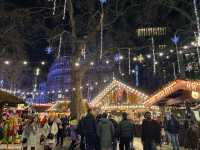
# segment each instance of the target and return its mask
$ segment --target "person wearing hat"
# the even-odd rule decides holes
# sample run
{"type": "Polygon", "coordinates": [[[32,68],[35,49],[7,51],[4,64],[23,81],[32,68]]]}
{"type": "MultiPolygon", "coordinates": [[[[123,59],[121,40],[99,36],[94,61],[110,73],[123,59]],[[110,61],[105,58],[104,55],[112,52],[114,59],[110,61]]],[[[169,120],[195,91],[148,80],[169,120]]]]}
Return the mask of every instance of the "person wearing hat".
{"type": "Polygon", "coordinates": [[[134,136],[134,125],[132,121],[128,119],[128,114],[124,112],[122,115],[122,120],[119,124],[119,136],[120,146],[120,150],[130,150],[131,148],[134,136]]]}

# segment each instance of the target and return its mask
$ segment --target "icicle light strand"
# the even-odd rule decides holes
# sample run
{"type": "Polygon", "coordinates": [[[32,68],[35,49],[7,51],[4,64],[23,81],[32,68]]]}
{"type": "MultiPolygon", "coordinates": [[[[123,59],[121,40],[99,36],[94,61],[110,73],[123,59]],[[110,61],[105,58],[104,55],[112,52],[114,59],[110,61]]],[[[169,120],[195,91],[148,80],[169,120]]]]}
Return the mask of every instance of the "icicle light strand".
{"type": "Polygon", "coordinates": [[[196,36],[195,37],[197,42],[197,46],[196,49],[198,58],[199,68],[200,66],[200,54],[199,50],[200,42],[200,21],[197,8],[197,4],[196,0],[193,0],[194,7],[194,11],[196,19],[197,30],[197,34],[195,34],[196,36]]]}
{"type": "Polygon", "coordinates": [[[59,48],[57,57],[59,58],[60,56],[62,44],[62,34],[60,35],[59,48]]]}
{"type": "Polygon", "coordinates": [[[64,4],[63,15],[63,21],[65,19],[66,13],[66,6],[67,0],[65,0],[64,4]]]}
{"type": "Polygon", "coordinates": [[[152,46],[153,60],[153,71],[155,75],[156,72],[156,64],[155,51],[154,38],[152,36],[152,46]]]}
{"type": "Polygon", "coordinates": [[[129,65],[129,76],[131,73],[131,63],[130,52],[130,48],[128,49],[128,53],[129,65]]]}
{"type": "Polygon", "coordinates": [[[104,14],[103,3],[101,3],[101,7],[102,11],[101,16],[101,41],[100,54],[100,59],[102,59],[103,53],[103,24],[104,14]]]}
{"type": "Polygon", "coordinates": [[[55,15],[56,7],[56,0],[54,0],[53,7],[53,15],[55,15]]]}

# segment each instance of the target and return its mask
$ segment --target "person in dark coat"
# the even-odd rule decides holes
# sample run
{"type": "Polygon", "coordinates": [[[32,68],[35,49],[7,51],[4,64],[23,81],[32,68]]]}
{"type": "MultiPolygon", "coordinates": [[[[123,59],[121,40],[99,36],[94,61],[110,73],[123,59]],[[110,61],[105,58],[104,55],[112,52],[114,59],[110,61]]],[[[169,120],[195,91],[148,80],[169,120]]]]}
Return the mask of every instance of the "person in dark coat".
{"type": "Polygon", "coordinates": [[[179,149],[179,137],[178,139],[179,130],[180,126],[179,123],[173,115],[172,114],[170,120],[167,121],[167,130],[169,133],[171,138],[169,139],[171,139],[171,143],[173,147],[173,150],[179,149]]]}
{"type": "Polygon", "coordinates": [[[57,140],[57,144],[55,145],[57,145],[61,144],[61,148],[63,146],[64,134],[64,129],[61,121],[60,121],[58,122],[57,123],[58,127],[57,140]]]}
{"type": "Polygon", "coordinates": [[[81,136],[80,143],[80,149],[82,150],[86,150],[86,146],[85,137],[83,129],[84,129],[83,122],[84,118],[81,118],[81,119],[78,124],[77,131],[80,136],[81,136]]]}
{"type": "Polygon", "coordinates": [[[102,117],[97,127],[97,134],[100,140],[100,144],[101,150],[111,150],[112,146],[112,141],[114,133],[114,128],[112,122],[108,119],[107,118],[107,114],[105,113],[101,115],[103,116],[102,117]]]}
{"type": "Polygon", "coordinates": [[[157,138],[156,136],[157,134],[156,129],[157,125],[155,121],[151,119],[151,114],[150,112],[146,112],[144,116],[145,119],[143,120],[142,125],[142,130],[141,137],[143,145],[143,149],[146,150],[155,150],[155,143],[157,138]]]}
{"type": "Polygon", "coordinates": [[[122,120],[119,124],[119,134],[120,146],[120,150],[129,150],[131,149],[131,145],[133,141],[134,135],[134,124],[128,119],[128,115],[127,113],[123,113],[122,116],[122,120]]]}
{"type": "Polygon", "coordinates": [[[198,128],[195,123],[194,121],[191,121],[189,128],[186,130],[185,143],[185,148],[192,150],[196,150],[198,146],[198,138],[199,140],[198,132],[198,128]]]}
{"type": "Polygon", "coordinates": [[[114,129],[114,131],[112,143],[112,150],[117,150],[117,141],[119,133],[119,129],[117,121],[114,120],[112,116],[109,116],[109,118],[113,125],[114,129]]]}
{"type": "Polygon", "coordinates": [[[91,109],[89,109],[87,115],[84,117],[83,122],[83,129],[82,129],[84,136],[85,134],[86,145],[86,149],[89,150],[94,150],[96,146],[97,140],[96,124],[96,121],[91,109]]]}

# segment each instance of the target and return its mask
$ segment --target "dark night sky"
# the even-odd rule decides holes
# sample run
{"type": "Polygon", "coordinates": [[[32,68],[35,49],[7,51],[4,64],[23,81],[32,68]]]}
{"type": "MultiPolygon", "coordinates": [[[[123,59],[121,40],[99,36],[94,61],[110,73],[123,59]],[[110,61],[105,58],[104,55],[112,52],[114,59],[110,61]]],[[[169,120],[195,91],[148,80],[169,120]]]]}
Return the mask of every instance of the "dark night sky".
{"type": "MultiPolygon", "coordinates": [[[[121,17],[115,26],[115,30],[116,29],[120,31],[123,30],[127,30],[134,35],[134,32],[137,27],[154,26],[165,26],[165,25],[169,28],[168,41],[169,43],[171,37],[175,32],[178,28],[185,29],[184,26],[188,27],[188,24],[184,23],[189,21],[185,17],[181,18],[179,13],[176,12],[163,6],[158,8],[152,9],[155,6],[149,6],[142,4],[145,9],[151,9],[152,16],[145,13],[147,12],[139,12],[141,11],[135,12],[133,8],[127,15],[125,19],[121,17]],[[142,15],[145,19],[146,16],[146,21],[142,20],[142,15]],[[132,17],[135,15],[136,17],[132,17]],[[143,22],[144,21],[144,25],[143,22]]],[[[49,63],[45,66],[41,68],[43,68],[43,78],[45,77],[49,67],[55,58],[55,54],[48,55],[45,49],[49,46],[47,34],[43,27],[39,25],[43,15],[46,15],[47,12],[46,12],[31,16],[34,18],[33,24],[28,24],[25,29],[27,31],[25,35],[27,41],[25,44],[25,48],[27,52],[29,59],[34,67],[38,65],[40,61],[44,60],[49,63]]],[[[14,8],[25,8],[40,7],[47,6],[52,8],[52,3],[49,3],[48,0],[3,0],[5,1],[14,3],[14,8]]],[[[45,21],[45,26],[49,29],[59,28],[63,30],[65,26],[66,28],[65,22],[61,21],[62,19],[57,20],[52,17],[48,17],[45,21]]],[[[128,42],[133,43],[134,39],[137,44],[143,46],[145,39],[141,40],[135,39],[133,37],[131,34],[130,39],[132,39],[128,42]]],[[[184,6],[183,7],[184,3],[177,3],[177,7],[184,8],[193,13],[192,9],[186,8],[193,5],[186,6],[188,7],[184,6]]],[[[120,40],[121,37],[115,38],[120,40]]],[[[194,25],[190,25],[192,29],[194,25]]],[[[193,14],[190,16],[193,17],[193,14]]],[[[58,41],[57,44],[58,46],[58,41]]]]}

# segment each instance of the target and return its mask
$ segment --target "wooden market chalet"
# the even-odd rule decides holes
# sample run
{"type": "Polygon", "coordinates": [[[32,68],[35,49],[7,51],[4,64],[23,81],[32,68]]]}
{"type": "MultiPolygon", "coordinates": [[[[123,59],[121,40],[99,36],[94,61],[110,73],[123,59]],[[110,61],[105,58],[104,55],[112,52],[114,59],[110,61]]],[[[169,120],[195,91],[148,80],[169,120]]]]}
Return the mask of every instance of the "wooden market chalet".
{"type": "Polygon", "coordinates": [[[95,108],[100,109],[103,113],[104,111],[107,112],[113,113],[115,114],[123,112],[127,112],[132,116],[137,116],[139,113],[140,115],[143,113],[148,109],[154,110],[159,108],[154,106],[152,107],[148,107],[148,108],[143,105],[143,102],[147,100],[149,97],[148,95],[142,92],[123,83],[115,79],[104,89],[104,90],[93,99],[90,105],[95,108]]]}
{"type": "Polygon", "coordinates": [[[162,88],[155,92],[150,96],[148,98],[144,103],[145,106],[161,105],[165,104],[166,105],[173,105],[182,103],[187,102],[191,103],[193,102],[197,103],[200,98],[200,81],[196,80],[194,80],[178,79],[171,82],[162,88]]]}

